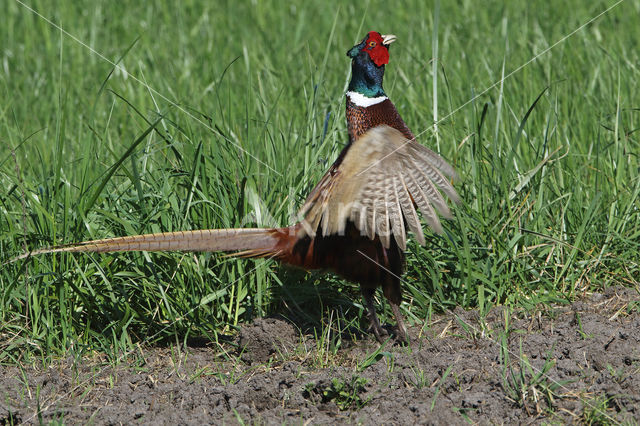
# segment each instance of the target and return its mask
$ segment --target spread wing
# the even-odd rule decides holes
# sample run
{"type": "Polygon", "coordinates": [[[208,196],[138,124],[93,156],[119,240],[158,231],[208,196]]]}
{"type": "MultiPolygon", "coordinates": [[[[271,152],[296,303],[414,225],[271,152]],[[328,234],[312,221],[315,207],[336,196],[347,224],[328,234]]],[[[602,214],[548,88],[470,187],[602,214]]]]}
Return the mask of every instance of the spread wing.
{"type": "Polygon", "coordinates": [[[459,197],[449,180],[456,176],[452,167],[436,153],[414,141],[409,141],[396,129],[385,125],[372,128],[350,145],[341,156],[342,161],[332,167],[310,194],[299,213],[306,233],[314,237],[319,232],[324,236],[344,233],[348,221],[352,221],[362,234],[372,239],[377,234],[385,247],[389,247],[391,234],[402,249],[406,248],[406,227],[414,234],[421,245],[426,244],[415,206],[419,209],[429,226],[441,234],[442,229],[437,213],[449,219],[452,215],[443,194],[458,203],[459,197]]]}

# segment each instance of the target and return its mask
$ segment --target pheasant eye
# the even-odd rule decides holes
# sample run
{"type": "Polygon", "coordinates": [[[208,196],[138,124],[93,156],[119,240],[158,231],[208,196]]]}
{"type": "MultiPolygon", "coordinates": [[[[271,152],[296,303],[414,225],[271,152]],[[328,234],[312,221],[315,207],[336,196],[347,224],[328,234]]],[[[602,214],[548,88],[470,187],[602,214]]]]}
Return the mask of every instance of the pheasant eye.
{"type": "Polygon", "coordinates": [[[371,47],[375,47],[376,46],[376,42],[375,41],[371,41],[367,44],[371,47]]]}

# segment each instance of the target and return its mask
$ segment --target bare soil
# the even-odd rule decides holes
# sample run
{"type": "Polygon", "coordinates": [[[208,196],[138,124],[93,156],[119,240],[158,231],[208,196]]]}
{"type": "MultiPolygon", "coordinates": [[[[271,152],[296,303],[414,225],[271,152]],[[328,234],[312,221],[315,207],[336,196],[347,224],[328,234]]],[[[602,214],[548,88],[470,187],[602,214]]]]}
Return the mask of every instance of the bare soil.
{"type": "Polygon", "coordinates": [[[301,334],[291,323],[275,318],[259,319],[241,329],[233,344],[227,344],[228,356],[221,356],[220,346],[189,347],[185,352],[175,348],[148,348],[130,356],[117,366],[111,366],[97,359],[63,360],[46,369],[9,366],[0,367],[0,424],[49,422],[113,424],[146,423],[198,424],[209,423],[305,424],[309,423],[420,424],[461,424],[467,422],[485,424],[594,423],[605,424],[640,421],[640,305],[638,292],[620,287],[608,289],[604,294],[593,294],[577,302],[528,313],[494,309],[481,320],[477,311],[459,311],[434,317],[423,327],[410,328],[411,347],[388,344],[382,348],[368,335],[354,341],[342,339],[342,347],[331,349],[330,339],[316,339],[301,334]]]}

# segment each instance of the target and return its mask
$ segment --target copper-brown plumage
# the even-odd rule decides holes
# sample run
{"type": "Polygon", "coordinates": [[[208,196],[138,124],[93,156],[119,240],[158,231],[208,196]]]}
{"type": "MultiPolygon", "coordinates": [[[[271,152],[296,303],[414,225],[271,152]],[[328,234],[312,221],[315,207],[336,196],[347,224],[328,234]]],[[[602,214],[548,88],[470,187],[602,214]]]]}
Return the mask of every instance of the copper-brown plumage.
{"type": "Polygon", "coordinates": [[[414,140],[413,134],[402,119],[397,110],[391,101],[387,99],[377,104],[366,107],[358,106],[347,97],[346,104],[346,116],[350,142],[356,140],[368,130],[379,125],[387,125],[399,130],[407,139],[414,140]]]}
{"type": "MultiPolygon", "coordinates": [[[[426,244],[416,209],[420,210],[428,225],[437,232],[443,231],[437,213],[450,218],[451,213],[442,193],[457,203],[459,198],[450,181],[455,175],[454,169],[438,155],[417,142],[389,99],[367,106],[358,106],[347,97],[346,112],[349,142],[335,162],[308,196],[299,213],[303,220],[289,227],[261,229],[223,229],[188,231],[131,236],[90,241],[27,253],[15,259],[46,253],[65,252],[152,251],[178,250],[191,251],[236,251],[236,255],[244,257],[266,257],[309,270],[318,269],[332,271],[349,280],[360,283],[372,328],[377,339],[382,341],[384,332],[379,323],[373,303],[373,294],[379,285],[390,303],[398,324],[397,333],[401,341],[407,338],[399,308],[402,298],[400,282],[404,267],[404,253],[408,231],[412,232],[420,244],[426,244]]],[[[372,67],[363,50],[357,52],[358,45],[349,51],[349,55],[372,67]]],[[[384,64],[370,68],[380,75],[375,80],[380,87],[384,64]]],[[[396,36],[380,36],[380,40],[394,40],[396,36]]],[[[360,45],[370,43],[372,32],[360,45]]],[[[378,52],[377,59],[386,57],[378,52]]]]}

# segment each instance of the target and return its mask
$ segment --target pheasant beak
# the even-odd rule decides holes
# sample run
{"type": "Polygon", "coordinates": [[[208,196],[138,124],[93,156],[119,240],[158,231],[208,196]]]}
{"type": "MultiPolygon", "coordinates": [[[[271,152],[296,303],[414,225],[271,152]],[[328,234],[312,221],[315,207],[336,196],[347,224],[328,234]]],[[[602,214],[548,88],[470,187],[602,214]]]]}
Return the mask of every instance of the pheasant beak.
{"type": "Polygon", "coordinates": [[[382,40],[383,40],[382,44],[386,46],[387,46],[394,42],[397,38],[395,35],[391,34],[386,34],[388,35],[382,35],[382,40]]]}

